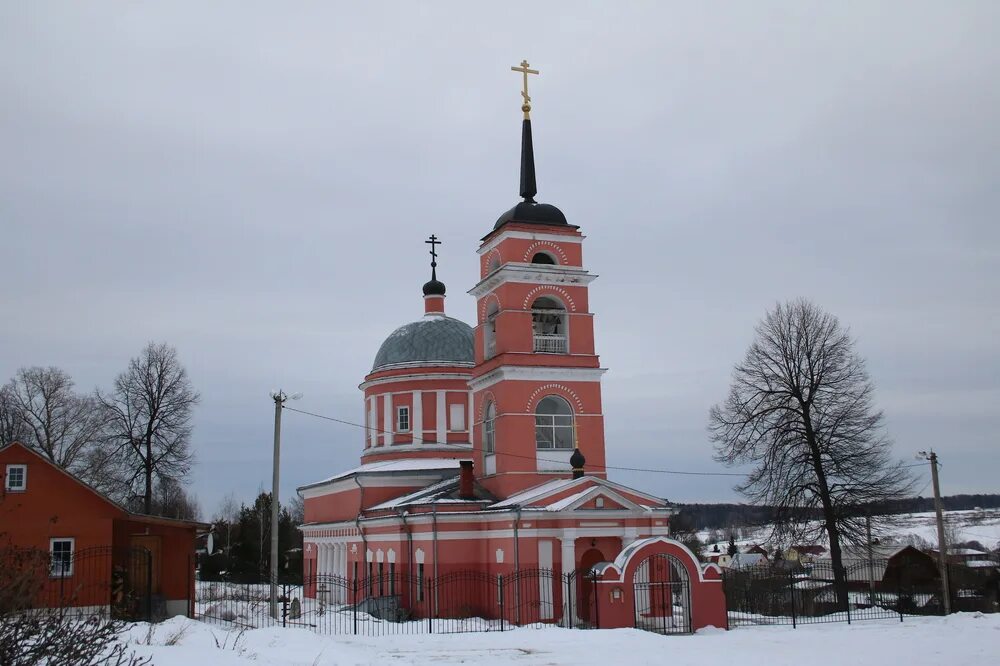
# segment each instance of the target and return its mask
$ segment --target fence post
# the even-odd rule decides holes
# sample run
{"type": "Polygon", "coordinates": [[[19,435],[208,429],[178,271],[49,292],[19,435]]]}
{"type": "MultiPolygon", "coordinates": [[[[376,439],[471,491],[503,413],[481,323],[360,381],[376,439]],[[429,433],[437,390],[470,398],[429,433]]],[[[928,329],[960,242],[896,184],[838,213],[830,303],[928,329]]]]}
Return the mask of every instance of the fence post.
{"type": "Polygon", "coordinates": [[[796,606],[795,591],[794,576],[790,571],[788,575],[789,579],[789,586],[791,606],[791,613],[793,628],[797,628],[796,606]]]}
{"type": "Polygon", "coordinates": [[[194,558],[190,553],[188,557],[189,563],[186,572],[186,589],[189,599],[187,606],[187,614],[189,618],[193,618],[193,605],[192,592],[193,588],[192,583],[192,572],[194,568],[194,558]]]}
{"type": "Polygon", "coordinates": [[[575,583],[575,576],[573,572],[564,574],[560,578],[560,584],[565,580],[565,584],[566,596],[563,614],[563,620],[567,628],[573,628],[572,617],[573,594],[575,583]]]}
{"type": "Polygon", "coordinates": [[[152,622],[152,582],[153,578],[152,563],[152,552],[147,549],[144,550],[146,557],[146,622],[152,622]]]}
{"type": "Polygon", "coordinates": [[[282,604],[281,616],[282,622],[282,627],[287,627],[288,605],[288,585],[286,584],[282,586],[282,598],[281,596],[282,604]]]}
{"type": "Polygon", "coordinates": [[[436,613],[438,607],[437,590],[438,581],[434,577],[428,577],[427,592],[430,592],[433,587],[433,608],[428,608],[428,633],[433,633],[433,618],[436,613]]]}
{"type": "Polygon", "coordinates": [[[504,593],[504,582],[502,574],[498,574],[498,591],[499,597],[500,619],[500,632],[504,631],[505,602],[504,593]]]}
{"type": "Polygon", "coordinates": [[[592,584],[592,592],[591,597],[594,604],[595,628],[600,629],[599,605],[599,600],[597,594],[597,575],[596,571],[591,572],[592,584]]]}
{"type": "Polygon", "coordinates": [[[358,635],[358,626],[357,609],[359,601],[358,598],[358,581],[356,575],[353,580],[352,597],[353,601],[352,605],[353,613],[353,634],[358,635]]]}

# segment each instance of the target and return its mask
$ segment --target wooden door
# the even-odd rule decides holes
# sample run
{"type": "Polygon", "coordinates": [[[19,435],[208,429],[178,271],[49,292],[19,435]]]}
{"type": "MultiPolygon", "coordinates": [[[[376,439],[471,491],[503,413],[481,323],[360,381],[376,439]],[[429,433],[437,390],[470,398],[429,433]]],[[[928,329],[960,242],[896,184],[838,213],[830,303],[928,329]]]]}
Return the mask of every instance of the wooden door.
{"type": "Polygon", "coordinates": [[[131,535],[130,540],[130,546],[133,550],[132,561],[133,587],[138,591],[145,593],[147,577],[151,575],[151,594],[160,594],[161,546],[161,537],[156,535],[131,535]],[[149,559],[144,556],[142,548],[150,553],[149,559]],[[151,567],[151,572],[147,570],[147,566],[151,567]]]}

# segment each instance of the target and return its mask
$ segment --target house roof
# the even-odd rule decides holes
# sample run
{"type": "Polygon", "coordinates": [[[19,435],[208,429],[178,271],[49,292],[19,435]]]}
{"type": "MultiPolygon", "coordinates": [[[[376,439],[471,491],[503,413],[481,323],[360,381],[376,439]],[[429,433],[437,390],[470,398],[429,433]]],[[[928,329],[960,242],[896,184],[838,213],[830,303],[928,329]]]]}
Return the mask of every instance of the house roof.
{"type": "Polygon", "coordinates": [[[474,483],[475,499],[463,498],[458,496],[460,480],[456,477],[451,477],[421,489],[386,501],[365,510],[370,511],[397,509],[402,507],[435,504],[471,504],[475,505],[490,504],[496,499],[478,484],[474,483]]]}
{"type": "Polygon", "coordinates": [[[539,510],[558,511],[566,508],[593,491],[595,486],[608,490],[610,495],[628,504],[634,503],[620,495],[625,493],[646,500],[648,504],[637,505],[647,510],[670,508],[667,501],[599,477],[586,475],[575,479],[559,479],[547,482],[520,492],[492,505],[491,509],[502,509],[520,507],[530,510],[539,510]],[[571,495],[552,502],[544,502],[545,498],[574,489],[578,491],[571,495]]]}
{"type": "Polygon", "coordinates": [[[136,522],[183,527],[190,527],[206,530],[210,528],[210,524],[199,521],[154,516],[131,511],[64,468],[56,464],[36,450],[20,442],[12,442],[0,447],[0,452],[14,448],[27,452],[74,482],[124,514],[127,519],[136,522]]]}

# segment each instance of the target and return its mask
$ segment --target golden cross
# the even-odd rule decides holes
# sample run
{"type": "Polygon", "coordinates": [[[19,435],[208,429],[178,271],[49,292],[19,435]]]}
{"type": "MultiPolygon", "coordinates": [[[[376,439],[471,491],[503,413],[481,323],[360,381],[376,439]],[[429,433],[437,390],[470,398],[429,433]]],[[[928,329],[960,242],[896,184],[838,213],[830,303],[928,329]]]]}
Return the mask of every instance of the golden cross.
{"type": "Polygon", "coordinates": [[[522,93],[523,101],[522,110],[525,114],[525,118],[529,118],[529,113],[531,109],[530,103],[531,99],[528,93],[528,74],[538,75],[540,71],[529,68],[529,63],[523,59],[519,66],[511,66],[512,71],[521,72],[523,75],[523,88],[522,93]]]}

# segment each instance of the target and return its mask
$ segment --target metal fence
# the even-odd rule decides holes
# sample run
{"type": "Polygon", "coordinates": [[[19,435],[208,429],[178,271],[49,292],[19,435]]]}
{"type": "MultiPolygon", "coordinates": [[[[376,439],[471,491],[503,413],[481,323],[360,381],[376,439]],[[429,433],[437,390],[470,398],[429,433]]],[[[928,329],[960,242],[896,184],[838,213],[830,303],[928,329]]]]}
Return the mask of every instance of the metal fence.
{"type": "Polygon", "coordinates": [[[73,552],[53,553],[37,549],[5,548],[0,556],[3,566],[2,578],[3,596],[2,603],[12,609],[48,609],[65,616],[87,617],[98,614],[129,621],[143,620],[148,621],[155,617],[159,605],[152,592],[153,570],[151,553],[143,548],[94,547],[73,552]]]}
{"type": "MultiPolygon", "coordinates": [[[[923,562],[874,558],[844,563],[843,586],[838,589],[831,563],[826,561],[803,564],[782,563],[745,568],[725,569],[723,579],[730,626],[787,624],[792,625],[833,622],[851,622],[870,619],[898,618],[902,621],[905,615],[934,615],[943,613],[941,586],[937,568],[923,562]]],[[[1000,593],[1000,561],[992,566],[968,566],[964,564],[948,564],[952,609],[997,612],[1000,593]]]]}
{"type": "Polygon", "coordinates": [[[451,571],[434,578],[393,571],[355,578],[326,575],[306,576],[301,585],[280,584],[276,615],[271,615],[269,582],[247,583],[197,581],[194,617],[207,622],[244,628],[275,626],[304,627],[323,634],[379,635],[500,631],[529,626],[599,628],[594,577],[585,572],[572,572],[566,575],[549,569],[524,569],[501,575],[472,570],[451,571]]]}

